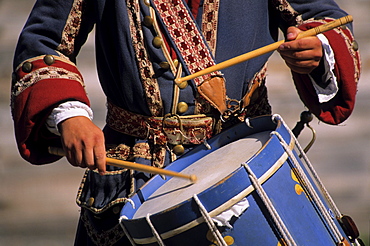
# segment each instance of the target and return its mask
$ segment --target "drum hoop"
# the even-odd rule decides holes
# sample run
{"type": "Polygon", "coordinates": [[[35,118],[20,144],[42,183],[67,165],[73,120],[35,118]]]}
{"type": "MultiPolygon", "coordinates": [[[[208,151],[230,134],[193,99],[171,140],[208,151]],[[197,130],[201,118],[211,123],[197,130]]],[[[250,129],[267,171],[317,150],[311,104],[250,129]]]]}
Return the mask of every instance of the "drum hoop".
{"type": "MultiPolygon", "coordinates": [[[[228,209],[237,203],[242,199],[250,194],[255,190],[253,185],[249,185],[249,186],[229,200],[213,210],[209,212],[210,217],[214,217],[218,215],[224,211],[228,209]]],[[[196,226],[204,222],[205,222],[203,217],[200,217],[194,220],[174,229],[160,234],[160,237],[164,240],[172,237],[191,229],[196,226]]],[[[270,177],[279,170],[281,166],[285,163],[289,156],[285,150],[277,161],[258,179],[261,185],[267,181],[270,177]]],[[[138,244],[146,244],[153,243],[157,242],[154,236],[153,237],[139,238],[133,238],[134,242],[138,244]]],[[[292,135],[289,142],[289,149],[293,150],[295,146],[295,142],[292,135]]]]}

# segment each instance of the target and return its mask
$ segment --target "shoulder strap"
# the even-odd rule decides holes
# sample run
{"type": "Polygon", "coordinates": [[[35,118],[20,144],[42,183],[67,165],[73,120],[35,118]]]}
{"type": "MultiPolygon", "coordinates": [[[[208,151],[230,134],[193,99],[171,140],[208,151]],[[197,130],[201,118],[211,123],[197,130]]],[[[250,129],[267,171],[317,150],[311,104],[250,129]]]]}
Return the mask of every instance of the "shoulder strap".
{"type": "MultiPolygon", "coordinates": [[[[191,74],[216,64],[215,63],[209,48],[205,42],[194,20],[187,7],[182,0],[153,0],[153,4],[160,19],[166,27],[168,35],[171,37],[171,40],[181,56],[181,58],[186,66],[186,70],[191,74]]],[[[216,75],[221,76],[221,72],[215,72],[215,73],[206,75],[193,80],[198,87],[204,80],[216,75]]]]}
{"type": "MultiPolygon", "coordinates": [[[[199,30],[188,8],[182,0],[153,0],[152,2],[160,20],[166,28],[166,30],[174,46],[178,51],[179,58],[183,61],[184,67],[190,75],[211,66],[216,65],[211,53],[211,52],[199,30]]],[[[218,71],[201,76],[194,79],[194,82],[197,87],[199,93],[214,107],[222,114],[226,109],[226,92],[224,79],[219,71],[218,71]]]]}

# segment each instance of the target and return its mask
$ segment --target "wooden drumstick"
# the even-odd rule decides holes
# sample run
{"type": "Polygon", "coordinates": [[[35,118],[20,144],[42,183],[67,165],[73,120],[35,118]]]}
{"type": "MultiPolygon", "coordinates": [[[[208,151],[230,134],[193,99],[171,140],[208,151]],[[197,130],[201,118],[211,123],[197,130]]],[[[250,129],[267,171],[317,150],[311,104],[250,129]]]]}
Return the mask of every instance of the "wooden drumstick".
{"type": "MultiPolygon", "coordinates": [[[[230,59],[220,63],[204,69],[193,74],[180,78],[175,79],[175,83],[179,84],[185,81],[193,79],[197,77],[205,75],[216,71],[221,70],[240,63],[276,50],[282,44],[287,40],[282,40],[271,44],[252,51],[230,59]]],[[[314,36],[321,33],[331,30],[338,27],[349,23],[353,21],[353,16],[349,15],[335,20],[300,33],[296,39],[300,39],[305,37],[314,36]]]]}
{"type": "MultiPolygon", "coordinates": [[[[115,158],[108,158],[107,156],[106,161],[107,165],[115,166],[117,167],[135,170],[149,173],[162,175],[175,177],[187,179],[191,181],[192,183],[196,183],[197,179],[196,175],[187,175],[172,171],[164,169],[154,167],[132,162],[114,159],[115,158]]],[[[63,149],[55,147],[49,147],[48,149],[49,153],[54,155],[61,156],[65,156],[65,153],[63,149]]]]}

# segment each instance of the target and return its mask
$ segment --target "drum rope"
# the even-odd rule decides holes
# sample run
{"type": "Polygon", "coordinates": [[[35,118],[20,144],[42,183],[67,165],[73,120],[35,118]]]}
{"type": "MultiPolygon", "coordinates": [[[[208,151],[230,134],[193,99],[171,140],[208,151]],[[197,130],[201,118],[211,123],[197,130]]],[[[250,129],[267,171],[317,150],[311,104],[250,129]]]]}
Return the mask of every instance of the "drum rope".
{"type": "Polygon", "coordinates": [[[265,205],[268,211],[272,217],[278,231],[282,237],[284,241],[285,244],[294,246],[297,245],[294,240],[290,233],[277,211],[274,207],[266,192],[264,190],[262,186],[259,182],[258,179],[254,173],[248,165],[249,164],[243,163],[242,165],[246,170],[251,181],[253,186],[259,195],[261,199],[265,205]]]}
{"type": "Polygon", "coordinates": [[[337,218],[341,218],[342,216],[341,212],[340,212],[326,188],[324,187],[323,183],[319,177],[313,166],[309,160],[306,154],[306,153],[300,145],[297,139],[294,135],[289,129],[285,122],[281,119],[281,117],[276,115],[275,117],[278,117],[285,127],[290,133],[295,142],[298,149],[300,153],[300,155],[303,159],[304,160],[306,165],[310,171],[317,184],[330,205],[331,208],[334,212],[337,218]]]}
{"type": "Polygon", "coordinates": [[[199,207],[199,209],[210,230],[214,237],[217,241],[219,246],[226,246],[228,245],[223,238],[221,234],[214,223],[208,212],[201,202],[196,194],[195,195],[194,193],[193,198],[199,207]]]}
{"type": "Polygon", "coordinates": [[[128,218],[125,216],[121,216],[119,219],[119,224],[120,224],[123,231],[126,236],[130,242],[132,246],[136,246],[136,245],[133,239],[129,234],[127,229],[124,225],[122,221],[125,219],[127,220],[128,218]]]}
{"type": "MultiPolygon", "coordinates": [[[[305,152],[299,144],[297,144],[297,147],[300,153],[300,155],[303,159],[305,161],[306,165],[310,171],[317,184],[320,189],[330,205],[331,209],[334,211],[335,215],[337,218],[341,218],[343,216],[342,215],[337,207],[334,202],[332,198],[327,190],[324,186],[323,183],[317,174],[307,156],[305,153],[305,152]]],[[[297,142],[297,139],[294,140],[297,142]]]]}
{"type": "Polygon", "coordinates": [[[152,215],[148,213],[146,216],[146,220],[156,240],[159,245],[160,246],[165,246],[165,245],[160,237],[159,233],[156,230],[150,219],[150,215],[152,215]]]}
{"type": "Polygon", "coordinates": [[[312,203],[316,205],[317,208],[326,222],[328,226],[334,235],[336,242],[340,243],[343,237],[342,236],[331,217],[326,208],[320,199],[318,195],[311,184],[298,162],[293,153],[289,148],[287,144],[283,138],[278,132],[274,131],[270,134],[277,136],[281,144],[285,150],[288,154],[294,165],[293,170],[299,180],[300,180],[301,184],[306,184],[301,186],[306,189],[308,193],[306,194],[311,196],[312,198],[312,203]]]}

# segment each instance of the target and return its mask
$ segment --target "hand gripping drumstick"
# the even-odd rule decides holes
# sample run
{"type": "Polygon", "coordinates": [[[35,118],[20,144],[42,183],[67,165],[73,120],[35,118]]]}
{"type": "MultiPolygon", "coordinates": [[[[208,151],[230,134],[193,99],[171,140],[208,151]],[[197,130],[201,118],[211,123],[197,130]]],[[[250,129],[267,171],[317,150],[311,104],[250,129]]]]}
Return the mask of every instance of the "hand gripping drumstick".
{"type": "MultiPolygon", "coordinates": [[[[190,180],[192,183],[196,183],[197,179],[196,175],[187,175],[172,171],[164,169],[154,167],[132,162],[114,159],[115,158],[108,158],[107,156],[106,161],[107,165],[115,166],[117,167],[130,169],[149,173],[163,175],[182,178],[190,180]]],[[[63,149],[55,147],[49,147],[48,149],[49,153],[54,155],[61,156],[65,156],[65,153],[63,149]]]]}
{"type": "MultiPolygon", "coordinates": [[[[285,42],[285,40],[282,40],[271,44],[252,51],[230,59],[220,63],[204,69],[193,74],[180,78],[175,79],[175,83],[179,84],[185,81],[193,79],[197,77],[211,73],[216,71],[221,70],[240,63],[262,55],[271,52],[275,51],[279,46],[285,42]]],[[[346,16],[335,20],[300,33],[296,39],[300,39],[305,37],[314,36],[321,33],[331,30],[338,27],[349,23],[353,21],[353,17],[350,15],[346,16]]]]}

